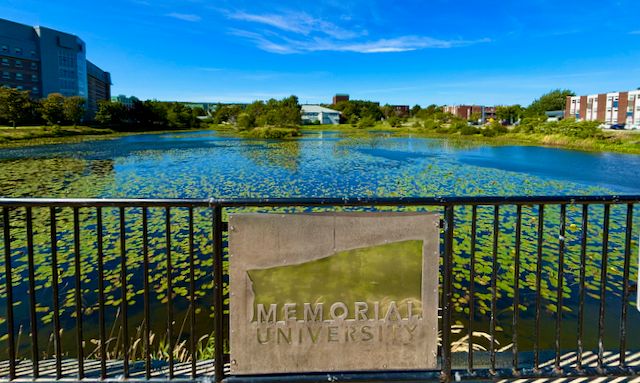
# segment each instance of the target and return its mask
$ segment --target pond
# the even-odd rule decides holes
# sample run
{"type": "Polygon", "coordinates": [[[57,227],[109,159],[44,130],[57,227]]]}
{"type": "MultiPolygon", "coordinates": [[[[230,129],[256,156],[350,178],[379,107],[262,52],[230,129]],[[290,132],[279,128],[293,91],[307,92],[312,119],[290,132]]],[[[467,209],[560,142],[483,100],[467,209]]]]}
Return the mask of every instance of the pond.
{"type": "MultiPolygon", "coordinates": [[[[640,194],[640,156],[608,153],[595,153],[531,146],[489,146],[407,136],[395,136],[389,133],[345,133],[333,131],[306,131],[302,138],[283,141],[238,138],[212,131],[131,135],[114,139],[0,150],[0,197],[116,197],[139,198],[449,196],[496,195],[555,195],[640,194]]],[[[167,295],[163,209],[148,209],[153,318],[162,317],[167,299],[172,299],[179,313],[175,319],[176,343],[187,338],[186,320],[190,305],[188,297],[188,211],[179,208],[171,211],[171,246],[174,256],[173,291],[167,295]]],[[[43,356],[51,356],[52,306],[52,272],[49,209],[33,209],[34,225],[39,330],[43,356]]],[[[524,206],[522,212],[522,240],[520,284],[520,350],[531,350],[533,343],[538,206],[524,206]]],[[[578,284],[582,206],[568,206],[564,287],[562,348],[575,350],[579,292],[578,284]]],[[[510,344],[513,291],[515,207],[501,208],[498,262],[498,333],[501,348],[510,344]]],[[[609,240],[609,264],[605,346],[617,349],[621,300],[621,284],[626,206],[616,206],[611,209],[611,234],[609,240]]],[[[559,208],[550,206],[545,213],[545,239],[542,259],[543,333],[541,348],[553,348],[553,325],[556,318],[559,208]]],[[[196,209],[194,218],[197,292],[198,337],[206,346],[211,328],[211,274],[210,211],[196,209]]],[[[599,300],[603,207],[594,206],[589,209],[588,226],[589,239],[586,273],[585,324],[586,349],[596,349],[599,300]]],[[[103,209],[105,275],[108,322],[114,357],[118,355],[119,333],[118,306],[122,297],[119,273],[119,230],[117,209],[103,209]]],[[[476,306],[475,331],[488,332],[493,233],[493,207],[478,207],[475,296],[476,306]]],[[[71,329],[75,322],[73,238],[73,215],[71,209],[57,209],[57,241],[62,327],[71,329]]],[[[82,314],[88,324],[97,318],[96,243],[96,212],[82,208],[79,214],[81,233],[82,314]]],[[[127,298],[130,302],[130,336],[135,337],[142,322],[142,302],[140,209],[127,209],[127,298]]],[[[456,227],[454,297],[457,314],[454,320],[464,327],[468,325],[471,208],[456,209],[456,227]]],[[[11,211],[12,247],[17,322],[22,328],[22,342],[27,346],[29,325],[24,211],[11,211]]],[[[165,318],[153,321],[157,359],[166,356],[165,318]]],[[[0,334],[6,334],[5,274],[0,275],[0,334]]],[[[86,354],[94,350],[98,330],[85,323],[86,354]]],[[[628,331],[628,348],[640,349],[640,329],[633,325],[628,331]]],[[[71,331],[62,334],[66,355],[73,355],[74,335],[71,331]]],[[[637,279],[637,236],[633,236],[631,277],[637,279]]],[[[631,303],[628,323],[639,323],[640,315],[631,303]]],[[[634,210],[634,228],[639,228],[640,211],[634,210]]],[[[487,340],[478,335],[478,347],[488,348],[487,340]]]]}

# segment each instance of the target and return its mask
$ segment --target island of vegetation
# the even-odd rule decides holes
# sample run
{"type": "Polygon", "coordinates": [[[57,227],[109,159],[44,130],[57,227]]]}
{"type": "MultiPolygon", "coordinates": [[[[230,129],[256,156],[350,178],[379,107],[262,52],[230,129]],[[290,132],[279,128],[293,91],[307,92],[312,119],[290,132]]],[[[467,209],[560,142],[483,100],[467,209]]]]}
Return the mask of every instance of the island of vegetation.
{"type": "MultiPolygon", "coordinates": [[[[65,97],[60,94],[52,94],[41,100],[30,99],[29,92],[0,87],[0,145],[6,146],[64,142],[71,140],[105,138],[132,133],[200,129],[213,129],[250,138],[283,139],[294,138],[302,135],[302,119],[301,106],[296,95],[279,100],[255,101],[249,104],[219,104],[208,113],[202,108],[192,108],[183,103],[151,100],[135,100],[131,106],[109,101],[100,102],[94,116],[89,121],[84,98],[78,97],[65,97]]],[[[554,90],[533,101],[529,106],[510,105],[496,107],[496,118],[479,123],[480,115],[471,115],[468,121],[446,112],[436,104],[423,107],[416,105],[406,114],[401,114],[391,106],[363,100],[340,101],[335,105],[325,105],[341,112],[341,125],[305,125],[305,129],[342,130],[346,132],[385,131],[399,135],[408,134],[457,140],[472,140],[490,144],[521,144],[557,146],[587,150],[640,153],[640,136],[637,132],[602,130],[598,121],[577,121],[572,118],[549,122],[545,112],[564,109],[567,96],[574,94],[568,90],[554,90]]]]}

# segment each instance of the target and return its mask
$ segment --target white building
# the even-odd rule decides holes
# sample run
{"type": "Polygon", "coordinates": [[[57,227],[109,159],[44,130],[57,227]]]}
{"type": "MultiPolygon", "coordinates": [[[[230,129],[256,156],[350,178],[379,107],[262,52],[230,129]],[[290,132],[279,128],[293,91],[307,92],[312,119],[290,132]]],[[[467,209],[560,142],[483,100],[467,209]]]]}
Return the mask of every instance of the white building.
{"type": "Polygon", "coordinates": [[[335,125],[340,123],[340,112],[332,109],[327,108],[317,105],[302,105],[302,124],[333,124],[335,125]]]}

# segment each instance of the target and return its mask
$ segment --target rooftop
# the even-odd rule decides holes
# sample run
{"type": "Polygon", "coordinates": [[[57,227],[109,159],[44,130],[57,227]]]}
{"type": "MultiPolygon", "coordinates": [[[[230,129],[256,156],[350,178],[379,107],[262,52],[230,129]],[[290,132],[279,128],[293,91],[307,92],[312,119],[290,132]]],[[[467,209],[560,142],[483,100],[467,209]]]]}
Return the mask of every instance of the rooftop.
{"type": "Polygon", "coordinates": [[[340,113],[339,111],[332,109],[320,106],[321,105],[303,105],[301,106],[303,114],[304,113],[340,113]]]}

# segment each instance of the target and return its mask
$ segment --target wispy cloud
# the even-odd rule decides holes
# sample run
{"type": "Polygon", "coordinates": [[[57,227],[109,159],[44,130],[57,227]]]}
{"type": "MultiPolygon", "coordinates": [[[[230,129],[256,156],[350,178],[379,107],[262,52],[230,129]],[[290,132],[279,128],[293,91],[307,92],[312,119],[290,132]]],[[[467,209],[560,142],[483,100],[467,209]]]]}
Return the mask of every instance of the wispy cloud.
{"type": "Polygon", "coordinates": [[[323,34],[338,39],[349,39],[368,34],[366,30],[360,28],[356,28],[352,30],[343,28],[331,22],[318,18],[313,17],[304,12],[289,12],[281,14],[254,14],[243,12],[231,12],[226,15],[231,19],[261,24],[269,26],[283,31],[290,32],[307,36],[313,33],[323,34]]]}
{"type": "Polygon", "coordinates": [[[199,15],[193,14],[189,14],[172,12],[165,15],[165,16],[170,17],[184,21],[191,22],[197,22],[201,21],[201,17],[199,15]]]}
{"type": "Polygon", "coordinates": [[[640,35],[640,30],[637,30],[629,32],[629,34],[634,35],[640,35]]]}
{"type": "Polygon", "coordinates": [[[326,51],[366,53],[381,53],[404,52],[432,48],[452,48],[490,42],[490,39],[468,40],[445,40],[422,36],[405,36],[383,39],[364,41],[348,41],[323,38],[312,38],[308,39],[290,38],[272,33],[266,35],[259,33],[235,29],[230,32],[235,35],[249,39],[260,49],[269,52],[283,54],[326,51]]]}
{"type": "Polygon", "coordinates": [[[369,34],[367,30],[357,25],[348,29],[336,24],[308,14],[304,12],[294,12],[259,14],[243,12],[233,12],[225,11],[226,16],[230,19],[260,25],[258,28],[234,28],[229,30],[231,34],[244,38],[250,41],[260,49],[271,53],[286,54],[327,51],[340,52],[373,53],[381,53],[402,52],[433,48],[451,48],[489,42],[487,38],[474,40],[456,39],[449,40],[417,35],[408,35],[385,38],[367,38],[369,34]]]}

